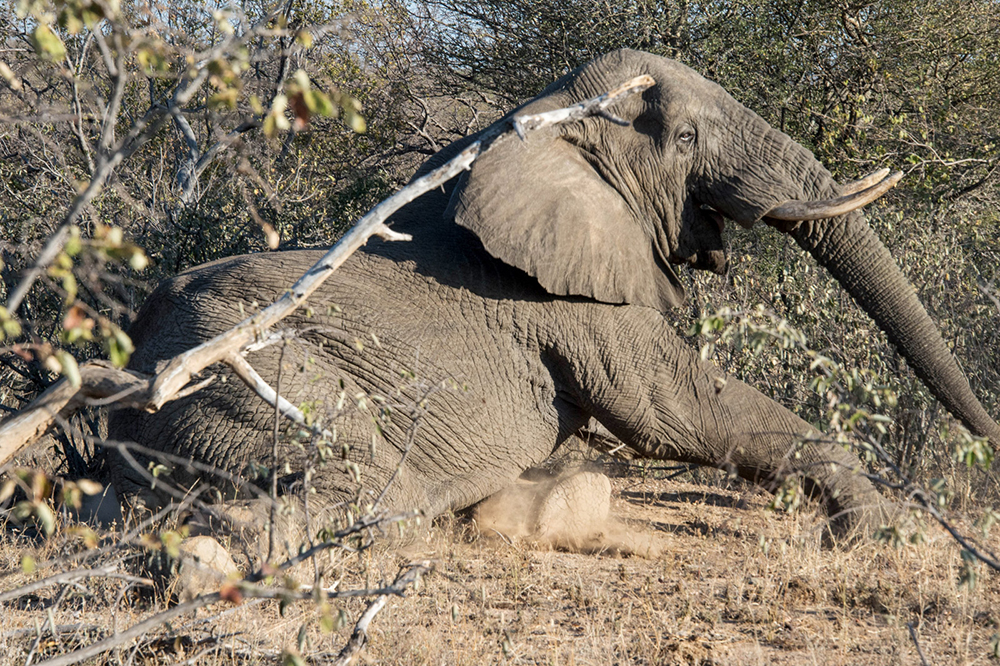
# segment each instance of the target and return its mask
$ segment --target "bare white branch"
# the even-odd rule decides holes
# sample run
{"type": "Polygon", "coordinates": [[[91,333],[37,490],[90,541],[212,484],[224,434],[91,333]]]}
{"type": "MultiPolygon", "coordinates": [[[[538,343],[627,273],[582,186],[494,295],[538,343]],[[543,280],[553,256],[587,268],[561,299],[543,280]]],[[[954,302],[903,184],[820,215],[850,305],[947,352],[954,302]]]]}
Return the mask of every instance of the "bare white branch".
{"type": "Polygon", "coordinates": [[[282,415],[303,427],[314,431],[318,434],[329,439],[333,438],[332,432],[324,429],[316,429],[308,423],[304,414],[296,407],[275,391],[238,352],[227,356],[224,362],[243,380],[245,384],[256,392],[268,404],[274,407],[277,400],[277,406],[282,415]]]}

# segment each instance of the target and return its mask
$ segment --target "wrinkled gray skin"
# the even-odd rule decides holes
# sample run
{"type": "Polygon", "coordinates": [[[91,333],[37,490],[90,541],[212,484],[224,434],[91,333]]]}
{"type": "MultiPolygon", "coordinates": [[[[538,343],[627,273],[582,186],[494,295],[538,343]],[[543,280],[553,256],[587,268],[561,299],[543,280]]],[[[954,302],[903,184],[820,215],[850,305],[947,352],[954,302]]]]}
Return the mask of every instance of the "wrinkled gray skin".
{"type": "MultiPolygon", "coordinates": [[[[674,332],[672,307],[682,304],[683,288],[670,264],[687,264],[720,272],[727,265],[719,223],[701,207],[707,205],[747,227],[783,201],[834,198],[841,188],[811,154],[730,97],[724,90],[679,63],[637,52],[618,50],[560,79],[518,112],[541,112],[592,97],[642,73],[652,75],[658,85],[614,108],[628,128],[597,117],[497,145],[460,178],[410,204],[393,218],[393,229],[414,234],[413,242],[372,242],[348,261],[311,299],[314,316],[299,311],[284,322],[299,335],[288,351],[280,391],[294,403],[317,399],[332,407],[344,381],[346,392],[391,395],[407,370],[429,385],[453,379],[466,390],[442,390],[431,397],[407,462],[387,496],[390,507],[425,509],[430,515],[471,505],[513,483],[525,469],[540,464],[593,417],[633,449],[650,457],[728,468],[773,490],[789,473],[802,476],[807,492],[824,500],[839,527],[878,517],[882,500],[867,479],[851,472],[858,459],[840,447],[815,442],[794,453],[802,437],[817,434],[790,411],[699,358],[674,332]]],[[[1000,429],[981,406],[914,292],[858,212],[841,218],[801,223],[788,233],[830,271],[888,335],[935,394],[972,432],[1000,442],[1000,429]]],[[[322,255],[314,250],[234,257],[192,269],[162,284],[146,303],[131,332],[137,348],[130,367],[151,372],[157,363],[238,323],[253,303],[268,304],[322,255]]],[[[269,464],[275,412],[232,376],[150,415],[119,411],[112,416],[112,436],[240,474],[250,461],[269,464]]],[[[371,451],[372,420],[349,406],[336,428],[362,472],[363,499],[383,486],[400,459],[411,419],[398,409],[371,451]]],[[[335,460],[313,477],[320,505],[357,498],[358,486],[335,460]]],[[[280,344],[248,354],[249,362],[274,386],[280,344]]],[[[284,445],[282,489],[293,494],[303,456],[295,445],[284,445]]],[[[114,468],[120,490],[133,495],[146,483],[121,462],[114,468]]],[[[441,151],[422,170],[438,166],[468,143],[467,139],[441,151]]],[[[182,486],[195,485],[197,475],[178,466],[172,476],[182,486]]]]}

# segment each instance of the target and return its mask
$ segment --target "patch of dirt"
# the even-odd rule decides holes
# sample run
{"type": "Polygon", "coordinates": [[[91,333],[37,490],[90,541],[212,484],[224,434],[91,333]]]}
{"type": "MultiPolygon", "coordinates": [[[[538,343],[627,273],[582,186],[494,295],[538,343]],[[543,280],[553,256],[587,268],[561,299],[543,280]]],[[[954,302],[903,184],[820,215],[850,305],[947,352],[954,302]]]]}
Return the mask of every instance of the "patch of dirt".
{"type": "MultiPolygon", "coordinates": [[[[867,541],[844,550],[821,547],[822,517],[808,511],[791,515],[766,511],[767,496],[751,488],[727,488],[644,478],[613,478],[606,546],[588,554],[534,546],[522,535],[491,536],[468,519],[443,519],[405,552],[369,552],[362,555],[326,554],[319,563],[326,585],[336,582],[344,589],[390,582],[410,557],[432,558],[436,571],[403,598],[392,597],[370,625],[369,644],[358,663],[403,664],[883,664],[920,663],[910,626],[929,663],[990,664],[991,640],[1000,630],[1000,577],[980,567],[975,589],[957,585],[963,565],[959,549],[942,530],[927,528],[922,545],[896,548],[867,541]],[[615,538],[631,547],[612,548],[615,538]]],[[[324,607],[305,601],[281,609],[278,600],[252,601],[236,606],[222,603],[177,620],[136,652],[134,663],[195,663],[200,664],[281,663],[284,650],[300,650],[309,663],[329,662],[346,642],[367,600],[335,601],[324,607]]],[[[59,641],[39,640],[34,661],[72,645],[84,644],[132,625],[165,605],[156,595],[142,595],[122,581],[95,579],[61,595],[57,585],[4,605],[0,622],[0,663],[23,664],[36,636],[22,632],[45,622],[50,608],[57,624],[65,627],[59,641]]],[[[16,569],[25,545],[7,541],[0,550],[0,565],[7,572],[16,569]]],[[[22,573],[0,578],[0,590],[8,590],[27,579],[22,573]]],[[[995,529],[985,546],[1000,551],[1000,531],[995,529]]],[[[135,644],[111,657],[126,663],[135,644]]]]}

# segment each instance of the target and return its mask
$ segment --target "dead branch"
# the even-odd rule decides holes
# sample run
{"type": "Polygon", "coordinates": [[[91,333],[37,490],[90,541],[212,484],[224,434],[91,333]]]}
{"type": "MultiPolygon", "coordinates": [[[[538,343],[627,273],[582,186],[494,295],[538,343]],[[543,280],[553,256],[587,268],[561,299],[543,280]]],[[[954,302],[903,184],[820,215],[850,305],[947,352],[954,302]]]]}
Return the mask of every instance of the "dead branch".
{"type": "Polygon", "coordinates": [[[929,666],[918,639],[914,625],[915,624],[911,622],[906,624],[911,638],[915,646],[922,666],[929,666]]]}
{"type": "Polygon", "coordinates": [[[148,384],[148,377],[131,371],[116,369],[108,361],[96,360],[80,366],[80,384],[77,388],[65,379],[61,379],[46,390],[25,409],[0,422],[0,464],[4,464],[22,448],[42,435],[57,418],[66,419],[76,411],[87,404],[88,400],[105,399],[114,396],[119,403],[131,404],[130,396],[142,395],[148,384]]]}
{"type": "Polygon", "coordinates": [[[178,170],[176,180],[181,192],[179,199],[182,206],[188,206],[195,197],[201,176],[218,154],[230,146],[245,133],[260,126],[260,122],[256,119],[243,122],[206,150],[202,152],[190,124],[179,108],[174,107],[171,111],[172,116],[188,147],[188,155],[178,170]]]}
{"type": "MultiPolygon", "coordinates": [[[[357,622],[350,638],[334,662],[334,666],[348,666],[359,653],[367,643],[367,633],[369,624],[374,617],[384,606],[388,599],[388,594],[382,594],[370,603],[357,622]]],[[[410,563],[406,569],[399,574],[390,588],[399,590],[398,595],[402,596],[405,589],[415,582],[422,575],[432,570],[432,565],[430,561],[425,560],[410,563]]]]}
{"type": "Polygon", "coordinates": [[[319,436],[332,440],[334,435],[328,430],[316,428],[309,425],[305,415],[296,407],[276,392],[239,353],[228,355],[224,361],[246,385],[253,389],[255,393],[271,406],[275,406],[276,401],[281,414],[301,427],[309,429],[319,436]]]}
{"type": "Polygon", "coordinates": [[[0,603],[23,596],[52,585],[68,583],[78,580],[98,577],[109,578],[116,578],[150,587],[154,584],[152,580],[121,573],[117,571],[118,563],[114,562],[103,566],[87,570],[81,569],[61,573],[20,587],[0,594],[0,603]]]}
{"type": "Polygon", "coordinates": [[[337,659],[333,662],[334,666],[347,666],[360,652],[367,643],[367,636],[368,626],[373,618],[385,605],[388,599],[387,595],[381,595],[371,602],[359,619],[348,642],[338,655],[337,659]]]}
{"type": "Polygon", "coordinates": [[[54,627],[48,626],[42,630],[37,627],[27,627],[8,631],[0,635],[0,639],[17,639],[37,635],[41,630],[42,635],[49,633],[54,634],[83,633],[102,630],[100,626],[95,624],[75,623],[76,624],[58,625],[54,627]]]}
{"type": "Polygon", "coordinates": [[[221,597],[219,592],[214,592],[175,606],[142,621],[122,632],[114,634],[102,640],[69,653],[64,654],[49,660],[39,663],[38,666],[68,666],[101,654],[142,635],[149,631],[178,617],[202,607],[219,601],[221,597]]]}
{"type": "MultiPolygon", "coordinates": [[[[73,387],[64,377],[22,411],[0,423],[0,465],[4,463],[45,431],[57,417],[66,418],[90,399],[122,394],[119,404],[154,412],[170,401],[198,390],[211,379],[189,386],[193,377],[216,362],[230,363],[241,378],[251,377],[243,365],[233,360],[242,348],[266,336],[267,330],[295,310],[338,268],[374,235],[389,240],[409,240],[410,236],[392,231],[385,223],[392,214],[425,193],[440,186],[468,168],[498,140],[507,139],[515,133],[523,138],[526,133],[589,116],[607,117],[607,110],[613,103],[653,85],[653,78],[641,75],[609,92],[567,108],[534,115],[518,116],[485,132],[472,144],[443,166],[417,179],[373,208],[325,255],[273,304],[249,317],[235,327],[171,359],[157,375],[150,377],[128,371],[115,369],[105,362],[90,362],[80,367],[80,387],[73,387]]],[[[50,241],[36,263],[36,267],[46,265],[62,246],[58,237],[67,228],[65,224],[50,241]]],[[[257,377],[247,383],[272,406],[284,402],[275,390],[262,390],[257,377]]],[[[82,210],[82,193],[71,210],[82,210]]],[[[181,104],[189,95],[176,95],[174,103],[181,104]]],[[[115,155],[122,159],[125,153],[119,149],[115,155]]],[[[17,301],[11,298],[11,313],[17,301]]],[[[27,277],[20,287],[31,281],[27,277]]]]}

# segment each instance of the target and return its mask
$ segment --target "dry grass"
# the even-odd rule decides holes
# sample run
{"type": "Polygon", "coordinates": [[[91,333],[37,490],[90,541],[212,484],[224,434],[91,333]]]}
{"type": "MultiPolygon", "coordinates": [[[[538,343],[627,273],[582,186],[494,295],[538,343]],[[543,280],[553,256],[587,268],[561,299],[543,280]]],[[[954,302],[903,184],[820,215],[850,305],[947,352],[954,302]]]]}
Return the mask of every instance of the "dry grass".
{"type": "MultiPolygon", "coordinates": [[[[766,511],[768,497],[752,489],[627,477],[614,479],[613,512],[634,546],[648,547],[649,557],[557,552],[480,535],[468,520],[441,520],[418,542],[399,552],[370,552],[360,556],[327,555],[321,563],[328,582],[342,578],[341,587],[372,585],[391,580],[408,558],[431,557],[437,570],[405,598],[393,598],[371,624],[371,642],[360,663],[401,664],[734,664],[920,664],[911,627],[929,664],[987,664],[1000,626],[1000,576],[981,568],[974,588],[958,585],[962,564],[958,548],[940,528],[927,527],[925,543],[895,548],[871,541],[836,550],[820,546],[821,519],[808,512],[788,516],[766,511]]],[[[327,663],[346,641],[365,601],[334,602],[333,617],[343,608],[347,622],[331,634],[321,631],[317,606],[307,602],[290,605],[282,616],[275,601],[213,606],[173,623],[145,641],[128,644],[93,663],[232,664],[281,662],[283,651],[302,648],[308,663],[327,663]]],[[[0,661],[23,665],[36,640],[36,629],[51,617],[57,625],[82,625],[39,640],[32,663],[123,629],[164,606],[165,591],[149,592],[119,580],[95,578],[64,589],[57,585],[5,604],[0,622],[0,661]]],[[[8,574],[0,580],[0,590],[8,590],[33,578],[18,571],[22,555],[30,553],[41,561],[54,556],[52,541],[39,545],[7,535],[0,549],[0,567],[8,574]]],[[[988,545],[1000,550],[1000,535],[995,528],[988,545]]]]}

